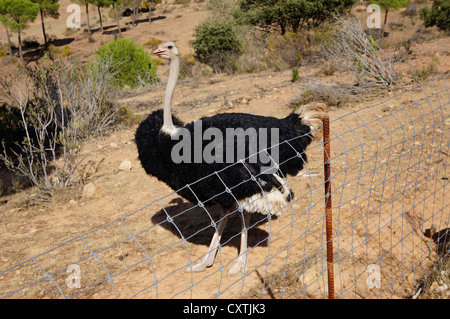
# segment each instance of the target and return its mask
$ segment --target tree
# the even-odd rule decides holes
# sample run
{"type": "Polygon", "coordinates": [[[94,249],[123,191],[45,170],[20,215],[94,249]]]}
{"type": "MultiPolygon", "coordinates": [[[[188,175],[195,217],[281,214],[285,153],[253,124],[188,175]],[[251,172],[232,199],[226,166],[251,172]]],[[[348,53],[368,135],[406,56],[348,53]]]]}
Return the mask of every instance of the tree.
{"type": "Polygon", "coordinates": [[[121,1],[123,0],[110,0],[112,1],[112,5],[114,9],[116,19],[120,36],[122,36],[122,34],[120,24],[119,18],[116,6],[121,4],[121,1]]]}
{"type": "Polygon", "coordinates": [[[13,55],[11,43],[10,37],[9,30],[6,24],[6,17],[3,16],[1,12],[0,13],[0,21],[4,26],[7,38],[8,44],[10,55],[11,56],[13,55]]]}
{"type": "Polygon", "coordinates": [[[440,29],[446,31],[450,31],[450,0],[435,0],[432,5],[431,10],[427,7],[422,8],[420,12],[420,16],[423,21],[426,28],[436,25],[440,29]]]}
{"type": "Polygon", "coordinates": [[[152,60],[151,55],[146,51],[142,45],[134,43],[133,39],[125,38],[117,38],[100,47],[96,52],[96,58],[89,64],[91,67],[97,64],[95,63],[110,64],[110,73],[114,75],[114,80],[111,82],[121,88],[127,85],[133,88],[137,87],[143,83],[149,83],[155,80],[157,67],[156,62],[152,60]]]}
{"type": "Polygon", "coordinates": [[[195,28],[194,35],[195,39],[192,43],[197,60],[211,66],[215,72],[232,71],[235,64],[236,57],[241,53],[243,45],[241,40],[238,35],[233,21],[229,20],[215,20],[213,21],[206,21],[202,23],[195,28]]]}
{"type": "Polygon", "coordinates": [[[288,31],[297,32],[302,27],[310,28],[319,26],[335,15],[340,14],[352,7],[356,0],[243,0],[240,4],[241,12],[237,12],[239,15],[242,11],[244,21],[254,25],[258,25],[265,28],[268,28],[275,24],[280,27],[282,36],[288,31]]]}
{"type": "Polygon", "coordinates": [[[154,7],[157,3],[158,4],[162,3],[162,0],[141,0],[141,7],[148,8],[148,20],[150,24],[152,21],[152,2],[154,7]]]}
{"type": "Polygon", "coordinates": [[[39,11],[39,6],[35,4],[29,0],[0,0],[0,13],[3,17],[3,22],[13,31],[18,33],[19,55],[23,64],[23,59],[21,39],[21,32],[27,27],[27,23],[35,20],[39,11]]]}
{"type": "Polygon", "coordinates": [[[397,10],[404,7],[408,4],[409,0],[371,0],[370,3],[373,4],[379,5],[381,9],[383,9],[385,12],[384,22],[383,26],[381,30],[382,35],[384,35],[384,32],[387,21],[388,12],[391,10],[397,10]]]}
{"type": "Polygon", "coordinates": [[[58,13],[59,7],[59,0],[32,0],[32,3],[33,2],[39,6],[39,9],[41,18],[41,22],[44,39],[44,45],[47,49],[48,43],[45,30],[44,19],[45,16],[50,16],[54,18],[59,18],[59,11],[58,13]]]}
{"type": "Polygon", "coordinates": [[[99,16],[100,24],[102,33],[104,31],[102,21],[101,8],[103,8],[110,7],[112,3],[112,0],[91,0],[91,3],[97,7],[99,16]]]}

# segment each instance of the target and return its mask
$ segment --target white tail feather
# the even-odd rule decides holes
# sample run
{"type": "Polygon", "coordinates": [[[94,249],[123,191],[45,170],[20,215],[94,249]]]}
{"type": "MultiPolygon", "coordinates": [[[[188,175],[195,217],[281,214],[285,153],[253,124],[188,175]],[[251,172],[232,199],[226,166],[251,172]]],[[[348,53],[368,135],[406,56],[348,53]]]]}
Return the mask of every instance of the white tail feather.
{"type": "Polygon", "coordinates": [[[327,113],[327,106],[323,103],[311,103],[306,105],[301,106],[296,112],[301,120],[302,124],[309,126],[311,130],[311,136],[318,141],[322,140],[323,130],[322,131],[323,123],[323,118],[327,113]]]}

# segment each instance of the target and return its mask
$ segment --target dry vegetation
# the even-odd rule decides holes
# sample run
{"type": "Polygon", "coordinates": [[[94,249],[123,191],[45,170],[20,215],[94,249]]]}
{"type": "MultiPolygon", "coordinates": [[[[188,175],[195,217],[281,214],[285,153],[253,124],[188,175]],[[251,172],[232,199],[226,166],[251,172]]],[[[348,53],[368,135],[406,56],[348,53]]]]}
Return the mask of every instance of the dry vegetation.
{"type": "MultiPolygon", "coordinates": [[[[329,105],[331,119],[342,119],[334,123],[333,132],[346,132],[333,146],[335,178],[335,185],[341,206],[335,211],[338,217],[335,259],[341,262],[337,273],[342,298],[377,298],[380,291],[366,292],[365,261],[374,260],[385,266],[386,281],[395,283],[383,290],[384,298],[422,297],[427,298],[448,298],[448,290],[436,289],[449,284],[448,252],[442,259],[442,251],[448,250],[448,241],[441,239],[437,244],[433,235],[448,228],[448,201],[442,192],[448,160],[449,108],[444,109],[444,126],[437,125],[433,114],[420,118],[426,104],[403,111],[402,106],[410,106],[423,97],[423,91],[415,88],[409,96],[381,105],[377,103],[418,84],[450,70],[450,42],[444,33],[435,28],[425,29],[412,6],[389,14],[386,37],[376,42],[376,53],[391,52],[396,64],[388,67],[396,76],[380,85],[361,80],[357,73],[362,70],[343,69],[345,61],[329,57],[329,49],[321,46],[331,35],[327,32],[264,38],[259,31],[245,32],[247,47],[233,66],[232,74],[217,73],[210,67],[195,60],[191,44],[195,27],[209,16],[208,3],[200,1],[162,2],[153,13],[154,22],[139,22],[135,28],[130,25],[131,17],[122,17],[123,35],[151,50],[162,41],[175,40],[182,55],[182,78],[175,94],[174,112],[186,122],[221,112],[242,112],[281,117],[302,104],[320,102],[329,105]],[[392,138],[373,139],[373,132],[385,132],[386,128],[374,116],[385,117],[384,125],[391,125],[395,132],[392,138]],[[424,174],[410,175],[408,167],[421,168],[420,160],[431,163],[424,174]],[[432,219],[432,206],[445,208],[441,220],[432,219]],[[347,132],[351,124],[359,137],[368,141],[364,147],[358,147],[354,132],[347,132]],[[435,196],[417,203],[414,198],[438,190],[435,196]],[[345,276],[346,271],[362,274],[358,283],[345,276]],[[400,188],[396,185],[413,183],[414,177],[418,188],[400,188]],[[402,273],[414,265],[419,269],[411,275],[402,273]],[[378,106],[346,117],[368,105],[378,106]],[[365,129],[358,126],[362,121],[373,124],[365,129]],[[403,220],[403,212],[413,212],[420,211],[403,220]],[[391,174],[399,174],[397,179],[384,179],[391,174]],[[410,161],[404,162],[393,153],[402,155],[410,161]],[[352,253],[352,248],[362,246],[368,247],[352,253]],[[367,214],[385,206],[379,214],[367,214]],[[435,184],[428,183],[430,173],[435,184]],[[370,174],[376,168],[380,175],[370,174]]],[[[203,211],[172,195],[158,203],[152,201],[172,193],[169,188],[151,177],[146,176],[138,161],[133,139],[137,123],[147,114],[163,105],[164,82],[117,92],[115,111],[121,124],[108,132],[89,137],[74,149],[83,162],[79,166],[79,187],[60,190],[46,202],[37,202],[39,189],[2,167],[0,174],[0,272],[76,237],[76,239],[35,260],[49,273],[59,272],[53,276],[66,295],[81,298],[131,297],[158,278],[158,288],[152,287],[137,297],[213,297],[220,293],[223,297],[290,298],[325,298],[323,251],[322,207],[319,201],[322,196],[320,164],[323,156],[318,146],[311,149],[310,161],[318,176],[307,178],[295,177],[291,186],[298,197],[293,207],[271,221],[254,220],[255,226],[250,230],[253,270],[243,282],[223,276],[220,266],[227,267],[236,256],[238,220],[226,231],[219,265],[191,278],[183,273],[179,261],[200,257],[205,251],[211,228],[195,236],[196,232],[210,224],[203,211]],[[114,277],[115,291],[106,280],[76,296],[78,292],[65,287],[66,267],[71,263],[87,258],[79,265],[84,269],[83,288],[105,279],[105,269],[91,256],[94,250],[114,277]],[[166,221],[165,211],[178,220],[185,237],[193,236],[186,244],[181,240],[174,226],[166,221]],[[123,227],[134,233],[147,252],[155,254],[150,268],[141,246],[129,238],[123,227]],[[85,242],[75,236],[89,232],[132,212],[137,212],[123,222],[119,220],[84,237],[85,242]],[[132,165],[124,170],[120,164],[127,160],[132,165]],[[310,187],[315,188],[314,197],[308,197],[310,187]],[[196,285],[192,292],[187,287],[192,283],[196,285]],[[189,214],[177,215],[188,208],[189,214]],[[308,210],[311,201],[318,204],[308,210]],[[289,239],[293,244],[286,250],[289,239]]],[[[114,38],[115,17],[106,10],[102,19],[106,31],[102,34],[94,11],[91,18],[93,34],[67,29],[65,25],[67,0],[61,0],[61,18],[45,20],[52,45],[48,49],[54,58],[85,63],[93,58],[96,49],[114,38]]],[[[16,290],[42,276],[33,259],[20,267],[0,275],[0,296],[16,290]]],[[[35,44],[43,42],[38,19],[25,33],[25,58],[32,67],[42,56],[35,44]]],[[[60,293],[52,282],[45,281],[17,293],[14,297],[43,298],[59,298],[60,293]]],[[[17,60],[6,55],[6,39],[3,32],[0,37],[0,66],[3,75],[15,73],[17,60]]],[[[363,21],[367,16],[364,4],[353,7],[352,13],[363,21]]],[[[157,59],[159,76],[165,81],[168,66],[157,59]]],[[[449,78],[438,83],[437,90],[445,90],[449,78]]]]}

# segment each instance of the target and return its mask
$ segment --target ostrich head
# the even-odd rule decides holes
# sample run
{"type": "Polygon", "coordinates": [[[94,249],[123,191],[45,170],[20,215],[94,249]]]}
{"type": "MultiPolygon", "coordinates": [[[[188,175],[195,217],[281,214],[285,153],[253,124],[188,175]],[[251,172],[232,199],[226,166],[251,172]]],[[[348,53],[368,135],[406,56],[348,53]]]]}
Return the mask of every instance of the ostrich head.
{"type": "Polygon", "coordinates": [[[172,60],[173,58],[178,56],[178,50],[175,44],[175,43],[169,41],[161,44],[158,47],[153,53],[154,54],[158,55],[159,57],[167,59],[172,60]]]}

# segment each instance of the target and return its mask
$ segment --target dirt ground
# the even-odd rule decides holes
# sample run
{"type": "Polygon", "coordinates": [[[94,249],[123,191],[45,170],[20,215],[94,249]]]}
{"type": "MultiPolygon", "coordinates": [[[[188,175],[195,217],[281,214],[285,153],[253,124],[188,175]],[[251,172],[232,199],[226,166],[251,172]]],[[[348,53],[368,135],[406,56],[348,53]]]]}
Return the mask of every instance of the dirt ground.
{"type": "MultiPolygon", "coordinates": [[[[232,219],[226,230],[214,265],[201,273],[185,273],[185,266],[199,261],[205,253],[214,230],[207,212],[217,221],[217,208],[203,208],[187,203],[156,178],[146,175],[138,160],[133,138],[136,126],[123,128],[83,147],[88,156],[85,162],[86,182],[96,186],[89,197],[69,191],[49,203],[30,206],[26,198],[35,191],[30,189],[1,197],[0,220],[0,295],[15,298],[58,298],[62,296],[78,298],[251,298],[326,298],[326,259],[323,182],[323,149],[317,142],[308,149],[308,172],[287,179],[296,196],[294,201],[279,213],[271,217],[255,214],[251,222],[247,271],[245,275],[228,277],[227,272],[238,254],[240,221],[238,217],[232,219]],[[74,289],[67,281],[73,273],[66,270],[74,262],[79,266],[81,286],[74,289]],[[123,171],[118,168],[125,159],[131,161],[131,170],[123,171]]],[[[433,226],[439,231],[449,228],[450,212],[448,195],[448,163],[450,132],[450,80],[447,76],[418,87],[408,72],[436,60],[436,75],[450,71],[450,41],[446,38],[437,38],[412,46],[414,57],[397,67],[404,78],[393,91],[360,96],[355,100],[338,108],[330,108],[333,206],[334,266],[336,295],[340,298],[403,298],[415,292],[413,288],[437,257],[435,243],[423,234],[433,226]],[[369,265],[380,266],[381,286],[368,289],[369,265]]],[[[339,73],[328,76],[318,73],[320,68],[306,66],[299,69],[300,81],[291,83],[291,70],[229,75],[220,74],[184,80],[178,84],[174,98],[174,113],[186,122],[221,112],[240,112],[279,117],[287,116],[292,110],[287,106],[293,96],[302,92],[302,81],[312,77],[324,83],[352,83],[353,77],[339,73]]],[[[189,45],[195,26],[208,16],[203,3],[193,3],[188,6],[163,4],[154,13],[155,20],[150,26],[145,21],[123,33],[141,44],[152,37],[174,40],[184,54],[192,51],[189,45]]],[[[144,115],[162,106],[165,86],[157,85],[131,92],[119,102],[144,115]]],[[[77,59],[88,60],[98,46],[112,39],[115,35],[95,32],[90,39],[78,31],[68,45],[77,59]]],[[[61,20],[48,19],[48,31],[60,38],[66,30],[61,20]]],[[[36,22],[25,34],[40,40],[40,25],[36,22]]],[[[393,30],[389,38],[395,42],[413,30],[393,30]]],[[[389,17],[396,21],[404,19],[398,12],[389,17]]],[[[13,66],[8,63],[1,68],[7,73],[13,66]]],[[[166,77],[166,65],[158,71],[166,77]]],[[[115,22],[110,17],[104,25],[111,25],[115,22]]]]}

